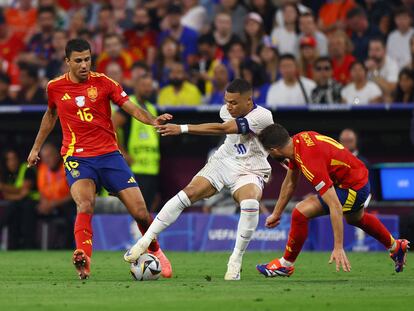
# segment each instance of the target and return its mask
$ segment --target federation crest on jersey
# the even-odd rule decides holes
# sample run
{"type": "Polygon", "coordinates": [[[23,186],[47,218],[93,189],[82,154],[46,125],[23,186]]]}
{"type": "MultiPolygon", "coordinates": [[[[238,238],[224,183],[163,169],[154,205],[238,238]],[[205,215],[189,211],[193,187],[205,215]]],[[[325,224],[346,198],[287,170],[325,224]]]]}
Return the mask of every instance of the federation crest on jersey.
{"type": "Polygon", "coordinates": [[[85,106],[85,96],[78,96],[76,97],[75,98],[76,104],[78,107],[82,107],[85,106]]]}
{"type": "Polygon", "coordinates": [[[98,96],[98,92],[96,87],[92,86],[87,89],[87,94],[89,99],[94,102],[97,98],[98,96]]]}
{"type": "Polygon", "coordinates": [[[73,178],[77,178],[81,175],[80,174],[79,170],[73,169],[70,171],[70,175],[71,174],[73,178]]]}

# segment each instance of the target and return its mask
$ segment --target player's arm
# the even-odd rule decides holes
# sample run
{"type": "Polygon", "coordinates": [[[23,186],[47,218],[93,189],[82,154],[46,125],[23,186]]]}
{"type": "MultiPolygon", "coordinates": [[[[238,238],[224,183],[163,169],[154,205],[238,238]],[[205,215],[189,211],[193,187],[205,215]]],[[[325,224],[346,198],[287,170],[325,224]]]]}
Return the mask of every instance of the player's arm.
{"type": "Polygon", "coordinates": [[[139,121],[145,124],[149,125],[153,125],[155,126],[160,125],[172,119],[172,115],[168,114],[163,114],[157,117],[152,116],[147,110],[143,109],[137,105],[128,100],[121,106],[123,110],[139,121]]]}
{"type": "Polygon", "coordinates": [[[5,199],[8,200],[16,201],[24,199],[30,192],[33,186],[33,182],[30,180],[25,179],[21,187],[19,188],[17,193],[12,193],[4,192],[3,194],[5,199]]]}
{"type": "Polygon", "coordinates": [[[248,124],[246,119],[240,118],[244,120],[239,120],[239,119],[227,121],[223,123],[214,123],[192,124],[182,125],[172,124],[168,124],[157,126],[158,132],[163,136],[179,135],[185,133],[197,135],[212,135],[235,134],[247,134],[249,130],[248,124]]]}
{"type": "Polygon", "coordinates": [[[57,112],[55,108],[48,107],[46,111],[43,116],[40,127],[33,146],[27,159],[28,167],[36,165],[39,160],[40,160],[39,155],[40,150],[43,144],[50,133],[53,129],[56,123],[58,117],[57,112]]]}
{"type": "Polygon", "coordinates": [[[273,211],[271,215],[267,217],[266,222],[266,227],[271,228],[276,227],[280,222],[281,216],[286,207],[288,203],[292,197],[297,185],[300,176],[300,172],[298,168],[289,169],[282,184],[280,194],[273,211]]]}
{"type": "Polygon", "coordinates": [[[334,248],[329,262],[332,263],[334,259],[336,262],[336,270],[339,271],[341,265],[344,271],[349,272],[351,268],[350,264],[343,248],[343,217],[342,206],[337,195],[335,190],[332,185],[322,196],[322,198],[329,208],[334,237],[334,248]]]}

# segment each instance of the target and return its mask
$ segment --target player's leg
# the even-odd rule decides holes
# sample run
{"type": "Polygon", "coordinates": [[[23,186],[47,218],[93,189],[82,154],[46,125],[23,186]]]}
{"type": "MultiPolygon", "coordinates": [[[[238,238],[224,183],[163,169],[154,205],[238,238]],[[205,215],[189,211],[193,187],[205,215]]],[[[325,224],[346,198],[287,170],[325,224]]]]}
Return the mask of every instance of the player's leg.
{"type": "Polygon", "coordinates": [[[70,189],[72,197],[76,204],[77,210],[77,214],[74,227],[74,232],[76,245],[76,249],[73,255],[73,261],[76,268],[81,279],[88,278],[90,273],[90,258],[92,254],[92,239],[93,235],[92,224],[91,224],[95,201],[96,186],[94,180],[90,179],[80,179],[73,183],[70,189]]]}
{"type": "Polygon", "coordinates": [[[224,276],[225,280],[239,280],[243,256],[255,231],[259,221],[259,202],[262,195],[262,191],[261,187],[253,183],[251,183],[243,186],[236,190],[233,195],[235,201],[239,203],[240,207],[240,216],[237,231],[236,241],[234,249],[229,259],[227,272],[224,276]]]}
{"type": "Polygon", "coordinates": [[[216,193],[216,189],[212,185],[209,180],[204,177],[199,176],[195,176],[191,182],[182,190],[165,204],[152,223],[142,238],[124,255],[124,259],[129,262],[133,262],[147,249],[149,244],[164,230],[176,221],[176,220],[185,208],[190,206],[193,203],[204,198],[209,197],[216,193]]]}
{"type": "Polygon", "coordinates": [[[293,266],[308,236],[308,224],[310,219],[327,214],[327,212],[322,205],[321,202],[315,194],[298,203],[292,212],[291,221],[291,226],[285,251],[283,257],[274,259],[270,263],[256,266],[259,272],[268,277],[281,276],[290,276],[294,270],[293,266]]]}
{"type": "MultiPolygon", "coordinates": [[[[138,228],[143,236],[151,224],[153,220],[150,214],[147,209],[144,199],[140,190],[138,187],[132,187],[121,190],[118,194],[118,196],[138,225],[138,228]]],[[[163,277],[170,278],[172,275],[172,270],[171,265],[168,259],[162,251],[157,241],[155,239],[149,244],[148,251],[156,256],[160,260],[162,269],[162,273],[163,277]]]]}
{"type": "Polygon", "coordinates": [[[391,259],[395,262],[395,272],[402,272],[406,261],[406,254],[409,247],[409,241],[402,239],[395,239],[392,235],[379,219],[373,215],[365,212],[363,208],[362,208],[357,211],[347,214],[343,214],[348,224],[355,226],[361,229],[365,232],[373,237],[386,247],[385,248],[389,250],[391,259]]]}

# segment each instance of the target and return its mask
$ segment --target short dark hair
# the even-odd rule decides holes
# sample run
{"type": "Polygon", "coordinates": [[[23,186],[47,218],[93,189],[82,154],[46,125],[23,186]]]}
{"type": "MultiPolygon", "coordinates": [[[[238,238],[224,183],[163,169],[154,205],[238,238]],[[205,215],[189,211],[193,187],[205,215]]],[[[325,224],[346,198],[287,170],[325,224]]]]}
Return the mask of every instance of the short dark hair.
{"type": "Polygon", "coordinates": [[[86,40],[82,39],[76,38],[68,41],[65,48],[65,57],[69,59],[72,53],[72,52],[76,51],[77,52],[81,52],[87,50],[89,50],[91,53],[91,47],[89,43],[86,40]]]}
{"type": "Polygon", "coordinates": [[[133,63],[131,67],[131,71],[137,68],[140,68],[146,71],[147,72],[151,71],[150,70],[150,67],[148,65],[145,61],[137,61],[133,63]]]}
{"type": "Polygon", "coordinates": [[[245,80],[240,78],[236,78],[227,86],[226,91],[230,93],[237,93],[244,94],[244,93],[252,91],[252,87],[251,87],[250,83],[245,80]]]}
{"type": "Polygon", "coordinates": [[[39,67],[33,64],[24,62],[20,62],[18,65],[20,71],[22,72],[22,71],[26,72],[29,77],[35,80],[38,80],[39,76],[38,71],[39,71],[39,67]]]}
{"type": "Polygon", "coordinates": [[[285,53],[287,54],[282,54],[279,58],[279,63],[283,61],[281,60],[291,60],[296,63],[297,63],[296,59],[294,55],[289,53],[285,53]]]}
{"type": "Polygon", "coordinates": [[[362,66],[365,72],[368,72],[368,70],[365,64],[363,63],[365,62],[360,61],[356,60],[358,61],[354,61],[350,66],[349,70],[352,70],[354,66],[355,67],[357,65],[358,65],[362,66]]]}
{"type": "Polygon", "coordinates": [[[317,67],[317,65],[323,62],[328,62],[331,66],[332,68],[332,63],[331,59],[327,56],[322,56],[320,57],[319,57],[315,60],[313,65],[315,66],[313,67],[317,67]]]}
{"type": "Polygon", "coordinates": [[[408,8],[404,6],[402,6],[395,8],[395,10],[393,12],[394,18],[401,15],[406,15],[410,17],[410,18],[412,17],[411,13],[410,13],[408,8]]]}
{"type": "Polygon", "coordinates": [[[346,19],[351,19],[355,17],[367,17],[367,15],[364,9],[360,6],[357,6],[348,11],[348,13],[346,15],[346,19]]]}
{"type": "Polygon", "coordinates": [[[289,141],[290,140],[290,136],[287,130],[281,125],[277,123],[276,123],[266,127],[259,135],[259,140],[265,149],[275,148],[279,149],[285,147],[289,141]]]}
{"type": "Polygon", "coordinates": [[[380,42],[383,47],[384,47],[385,49],[386,45],[384,38],[380,36],[376,36],[372,37],[369,41],[369,45],[372,42],[380,42]]]}
{"type": "Polygon", "coordinates": [[[205,34],[203,35],[202,35],[198,38],[197,43],[198,45],[205,44],[209,45],[210,46],[215,46],[216,44],[216,42],[213,35],[211,34],[205,34]]]}
{"type": "Polygon", "coordinates": [[[0,72],[0,82],[2,82],[9,85],[11,82],[11,81],[10,77],[6,74],[2,72],[0,72]]]}
{"type": "Polygon", "coordinates": [[[56,15],[56,11],[54,7],[52,6],[40,6],[37,11],[37,16],[41,15],[43,13],[49,13],[53,15],[56,15]]]}

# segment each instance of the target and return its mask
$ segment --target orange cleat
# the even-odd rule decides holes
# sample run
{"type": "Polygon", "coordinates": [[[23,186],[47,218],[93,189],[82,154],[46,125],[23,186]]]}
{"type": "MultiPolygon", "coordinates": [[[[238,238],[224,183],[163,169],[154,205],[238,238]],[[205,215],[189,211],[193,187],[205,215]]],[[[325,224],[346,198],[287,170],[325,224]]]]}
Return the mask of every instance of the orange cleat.
{"type": "Polygon", "coordinates": [[[404,239],[399,239],[395,241],[397,242],[396,247],[394,251],[390,253],[391,260],[392,259],[395,263],[395,270],[397,273],[402,272],[404,267],[406,263],[407,250],[411,247],[409,246],[410,242],[408,240],[404,239]]]}
{"type": "Polygon", "coordinates": [[[282,266],[279,259],[274,259],[270,262],[271,263],[259,265],[261,264],[256,265],[256,269],[257,269],[259,273],[263,274],[266,277],[288,277],[292,275],[294,271],[294,266],[286,267],[287,266],[282,266]]]}
{"type": "Polygon", "coordinates": [[[90,274],[90,259],[82,249],[76,249],[73,254],[73,263],[78,274],[80,279],[88,279],[90,274]]]}
{"type": "Polygon", "coordinates": [[[172,269],[170,261],[168,259],[161,249],[160,247],[157,251],[149,251],[147,252],[157,257],[159,260],[161,264],[161,275],[165,278],[171,278],[172,276],[172,269]]]}

